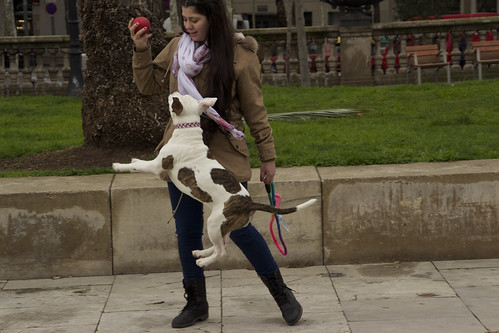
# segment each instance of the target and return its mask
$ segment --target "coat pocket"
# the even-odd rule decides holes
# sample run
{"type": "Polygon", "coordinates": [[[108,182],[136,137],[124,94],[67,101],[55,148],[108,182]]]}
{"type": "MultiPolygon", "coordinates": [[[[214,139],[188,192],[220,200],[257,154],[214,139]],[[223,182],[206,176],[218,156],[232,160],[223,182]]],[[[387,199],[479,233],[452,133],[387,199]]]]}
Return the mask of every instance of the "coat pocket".
{"type": "Polygon", "coordinates": [[[241,154],[246,157],[249,157],[250,155],[249,149],[245,140],[239,140],[235,138],[230,134],[228,134],[229,136],[229,140],[233,148],[241,154]]]}

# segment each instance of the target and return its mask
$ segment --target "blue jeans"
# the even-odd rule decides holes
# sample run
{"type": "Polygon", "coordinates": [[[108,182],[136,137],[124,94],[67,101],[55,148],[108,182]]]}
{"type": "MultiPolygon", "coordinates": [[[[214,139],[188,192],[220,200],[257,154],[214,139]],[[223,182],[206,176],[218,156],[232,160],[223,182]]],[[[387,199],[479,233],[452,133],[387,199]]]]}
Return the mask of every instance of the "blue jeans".
{"type": "MultiPolygon", "coordinates": [[[[200,279],[204,277],[204,270],[196,265],[196,259],[192,254],[193,250],[203,249],[202,239],[204,222],[203,215],[203,204],[187,195],[181,196],[181,191],[172,183],[168,181],[168,186],[172,208],[179,206],[175,214],[176,233],[178,240],[178,248],[184,279],[184,281],[188,281],[200,279]],[[180,205],[177,203],[181,197],[180,205]]],[[[273,273],[278,267],[265,240],[251,223],[248,226],[231,232],[230,237],[233,242],[239,247],[259,275],[273,273]]],[[[247,183],[243,183],[243,186],[247,187],[247,183]]]]}

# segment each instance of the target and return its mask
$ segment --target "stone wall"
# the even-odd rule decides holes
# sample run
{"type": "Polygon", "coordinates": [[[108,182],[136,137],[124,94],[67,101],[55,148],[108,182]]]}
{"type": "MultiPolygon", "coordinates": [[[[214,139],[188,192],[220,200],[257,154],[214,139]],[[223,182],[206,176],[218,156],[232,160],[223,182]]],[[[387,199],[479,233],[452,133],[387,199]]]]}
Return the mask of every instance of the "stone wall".
{"type": "MultiPolygon", "coordinates": [[[[319,203],[303,211],[285,216],[290,232],[282,231],[288,250],[287,256],[281,255],[273,243],[269,230],[270,214],[258,212],[253,221],[268,243],[280,266],[305,266],[326,264],[488,258],[499,258],[499,159],[444,163],[426,163],[323,168],[301,167],[279,169],[275,181],[277,193],[283,196],[282,207],[290,207],[312,198],[319,198],[319,203]]],[[[178,258],[174,223],[165,183],[149,174],[102,175],[74,177],[0,178],[0,279],[21,279],[60,276],[81,276],[176,271],[180,269],[178,258]]],[[[248,262],[236,246],[230,241],[227,257],[211,268],[248,268],[248,262]]],[[[263,184],[253,180],[249,185],[249,190],[255,201],[267,203],[268,199],[263,184]]],[[[253,179],[258,179],[259,170],[254,170],[253,179]]],[[[210,245],[205,236],[204,245],[210,245]]]]}

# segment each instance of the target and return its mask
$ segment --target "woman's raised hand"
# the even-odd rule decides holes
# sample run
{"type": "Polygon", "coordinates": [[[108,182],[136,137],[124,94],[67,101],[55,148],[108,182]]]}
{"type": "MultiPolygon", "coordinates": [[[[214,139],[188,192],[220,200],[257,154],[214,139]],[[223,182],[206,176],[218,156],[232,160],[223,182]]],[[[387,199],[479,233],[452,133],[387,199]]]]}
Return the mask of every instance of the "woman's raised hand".
{"type": "Polygon", "coordinates": [[[129,20],[128,26],[131,37],[135,45],[135,49],[139,52],[144,51],[149,48],[148,40],[152,35],[152,33],[147,34],[146,31],[148,29],[144,28],[138,31],[135,30],[139,27],[139,23],[133,24],[132,23],[134,19],[133,18],[129,20]]]}

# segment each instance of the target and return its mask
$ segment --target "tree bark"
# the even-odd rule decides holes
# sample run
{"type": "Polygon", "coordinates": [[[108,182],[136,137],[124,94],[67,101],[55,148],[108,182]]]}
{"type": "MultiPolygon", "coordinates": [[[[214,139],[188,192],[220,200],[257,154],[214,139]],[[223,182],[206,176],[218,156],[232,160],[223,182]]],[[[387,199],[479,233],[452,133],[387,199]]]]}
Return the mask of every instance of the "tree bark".
{"type": "Polygon", "coordinates": [[[131,5],[135,5],[142,6],[148,10],[154,15],[159,18],[161,15],[161,6],[163,1],[151,0],[120,0],[119,2],[122,6],[126,7],[131,5]]]}
{"type": "Polygon", "coordinates": [[[229,18],[230,22],[232,22],[233,14],[232,0],[225,0],[226,5],[227,9],[227,11],[229,18]]]}
{"type": "Polygon", "coordinates": [[[163,49],[167,42],[163,34],[162,23],[146,8],[142,5],[133,4],[125,6],[118,0],[76,0],[79,9],[82,22],[81,35],[83,39],[84,51],[88,55],[86,76],[82,92],[82,122],[85,144],[109,148],[116,148],[126,146],[133,146],[151,150],[161,140],[164,128],[169,116],[167,99],[168,95],[164,93],[153,96],[144,96],[138,90],[133,80],[132,63],[133,42],[128,32],[128,22],[130,18],[140,16],[148,17],[151,22],[153,36],[149,41],[151,45],[153,56],[157,54],[163,49]]]}
{"type": "Polygon", "coordinates": [[[13,0],[0,0],[0,4],[1,6],[0,11],[3,15],[3,27],[4,35],[7,36],[17,36],[17,32],[15,22],[14,11],[13,0]]]}
{"type": "Polygon", "coordinates": [[[179,20],[178,14],[177,1],[175,0],[171,0],[170,3],[170,13],[171,27],[173,32],[180,31],[181,29],[181,27],[179,25],[178,18],[179,20]]]}
{"type": "Polygon", "coordinates": [[[307,45],[304,19],[303,4],[303,0],[295,0],[295,11],[296,19],[297,37],[299,58],[300,68],[300,73],[302,86],[308,87],[311,85],[308,61],[308,50],[307,45]]]}
{"type": "Polygon", "coordinates": [[[293,0],[285,0],[283,4],[285,8],[286,24],[287,28],[286,41],[286,81],[289,86],[290,84],[291,77],[290,68],[291,48],[292,31],[293,23],[293,18],[292,14],[293,10],[293,0]]]}
{"type": "MultiPolygon", "coordinates": [[[[288,26],[287,23],[287,13],[285,4],[285,0],[275,0],[277,12],[277,20],[280,27],[288,26]]],[[[286,0],[287,3],[288,0],[286,0]]]]}

